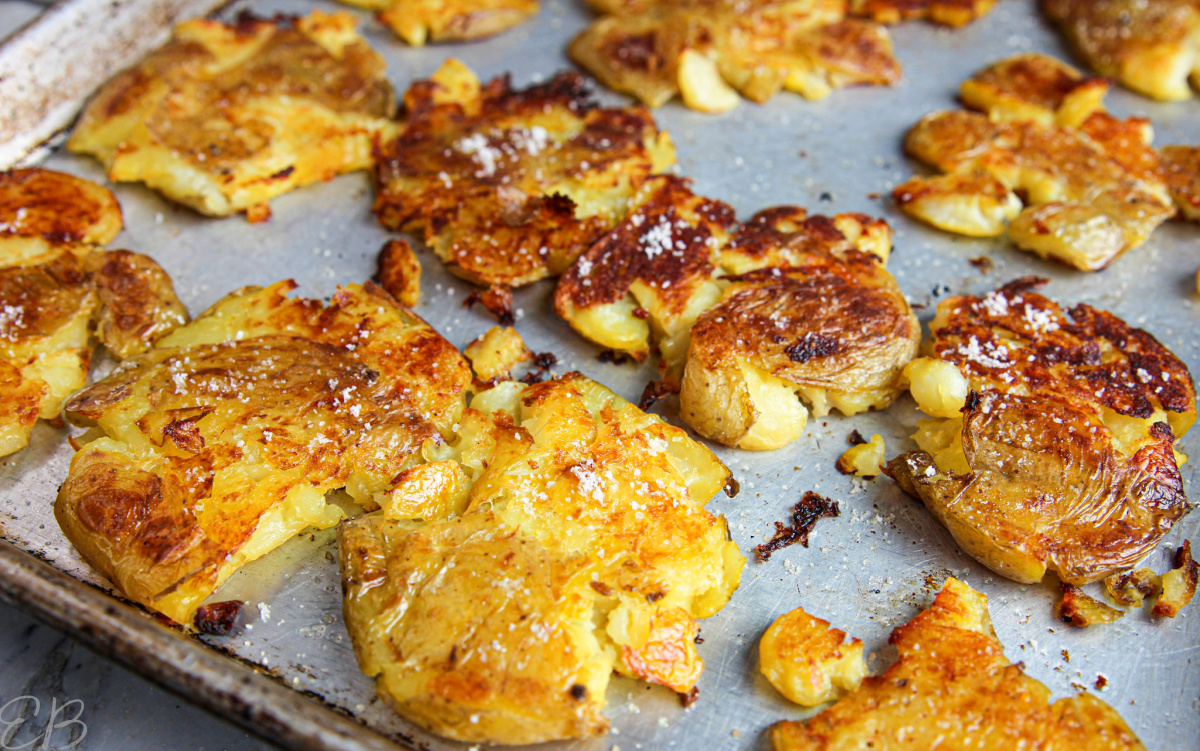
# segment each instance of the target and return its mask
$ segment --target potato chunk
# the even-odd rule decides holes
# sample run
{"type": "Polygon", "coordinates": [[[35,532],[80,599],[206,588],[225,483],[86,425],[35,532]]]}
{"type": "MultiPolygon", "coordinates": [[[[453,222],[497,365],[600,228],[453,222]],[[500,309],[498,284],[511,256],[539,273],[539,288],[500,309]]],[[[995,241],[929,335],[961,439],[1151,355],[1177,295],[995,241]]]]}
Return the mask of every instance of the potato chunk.
{"type": "Polygon", "coordinates": [[[1192,0],[1155,0],[1148,2],[1137,0],[1042,0],[1041,5],[1046,16],[1059,26],[1063,34],[1085,61],[1101,75],[1112,77],[1135,91],[1160,100],[1183,100],[1193,96],[1188,84],[1200,85],[1200,7],[1192,0]]]}
{"type": "Polygon", "coordinates": [[[1062,584],[1062,598],[1055,608],[1055,615],[1060,621],[1081,628],[1110,623],[1124,616],[1124,612],[1111,607],[1088,595],[1077,587],[1069,584],[1062,584]]]}
{"type": "Polygon", "coordinates": [[[306,17],[266,20],[243,15],[232,25],[209,19],[190,20],[176,26],[173,39],[136,66],[117,75],[99,91],[85,109],[67,144],[70,150],[93,155],[105,165],[112,180],[142,182],[173,200],[211,217],[244,213],[254,222],[270,217],[268,200],[294,188],[371,165],[373,141],[393,133],[394,93],[386,78],[384,62],[355,31],[356,20],[350,14],[315,11],[306,17]]]}
{"type": "Polygon", "coordinates": [[[470,343],[464,351],[477,379],[486,383],[493,383],[511,378],[511,372],[517,365],[533,358],[533,353],[528,349],[519,333],[514,328],[497,326],[491,328],[483,335],[470,343]]]}
{"type": "Polygon", "coordinates": [[[420,283],[422,270],[418,259],[407,240],[400,239],[387,241],[380,253],[376,278],[380,285],[399,302],[409,308],[415,307],[419,303],[420,295],[420,283]]]}
{"type": "Polygon", "coordinates": [[[1039,581],[1049,568],[1068,584],[1081,585],[1129,568],[1145,556],[1189,509],[1173,445],[1196,420],[1194,383],[1185,365],[1148,333],[1131,327],[1112,315],[1081,304],[1068,311],[1033,291],[1042,281],[1026,277],[983,297],[954,297],[942,302],[932,324],[931,361],[919,360],[906,372],[919,405],[939,419],[919,422],[915,438],[921,450],[892,459],[888,467],[903,489],[922,500],[970,555],[1004,576],[1023,582],[1039,581]],[[968,389],[959,414],[954,411],[964,382],[968,389]],[[947,364],[959,370],[960,378],[947,377],[947,364]]]}
{"type": "Polygon", "coordinates": [[[930,607],[893,632],[889,641],[897,647],[900,658],[881,675],[866,678],[858,689],[808,720],[779,722],[769,730],[776,751],[818,751],[826,749],[883,749],[915,751],[934,748],[972,748],[993,751],[1025,747],[1070,751],[1144,751],[1144,746],[1112,707],[1086,692],[1050,703],[1050,689],[1024,674],[1021,664],[1010,664],[993,630],[985,596],[950,577],[930,607]]]}
{"type": "Polygon", "coordinates": [[[886,464],[886,451],[884,439],[878,434],[872,436],[868,442],[855,445],[845,451],[837,462],[836,467],[842,474],[853,474],[864,479],[873,479],[882,473],[882,469],[886,464]]]}
{"type": "Polygon", "coordinates": [[[1171,194],[1182,216],[1192,222],[1200,222],[1200,146],[1164,146],[1159,152],[1162,164],[1163,174],[1171,194]]]}
{"type": "Polygon", "coordinates": [[[605,690],[613,670],[687,694],[704,669],[696,646],[697,620],[719,612],[736,588],[745,560],[729,537],[725,519],[704,510],[704,504],[727,483],[729,472],[713,454],[680,430],[632,406],[598,384],[576,373],[532,386],[509,381],[476,395],[462,417],[457,440],[427,452],[438,465],[458,467],[467,480],[461,505],[445,505],[445,514],[422,512],[422,521],[404,520],[395,507],[342,524],[339,531],[345,618],[361,668],[376,680],[380,696],[406,718],[437,734],[468,742],[516,744],[592,736],[606,731],[605,690]]]}
{"type": "Polygon", "coordinates": [[[828,622],[810,615],[799,607],[776,619],[764,633],[759,642],[760,671],[782,695],[796,704],[811,707],[839,698],[857,689],[867,673],[862,641],[853,637],[847,644],[845,632],[831,627],[828,622]]]}
{"type": "Polygon", "coordinates": [[[450,59],[428,80],[414,82],[404,97],[407,121],[400,135],[383,146],[376,167],[378,190],[374,208],[382,224],[390,229],[423,232],[426,241],[453,273],[477,284],[505,287],[519,286],[560,273],[593,241],[626,216],[632,196],[645,179],[674,163],[674,147],[644,108],[600,108],[593,102],[579,74],[563,73],[544,83],[517,90],[503,77],[484,84],[460,62],[450,59]]]}
{"type": "Polygon", "coordinates": [[[1009,58],[982,69],[962,83],[960,93],[963,103],[972,109],[984,112],[994,121],[1035,121],[1047,125],[1078,127],[1093,113],[1104,111],[1103,100],[1108,90],[1108,83],[1103,79],[1084,77],[1074,68],[1054,58],[1038,53],[1029,53],[1009,58]]]}
{"type": "Polygon", "coordinates": [[[55,504],[55,518],[82,556],[130,598],[187,625],[195,609],[240,566],[264,555],[308,527],[329,528],[343,516],[341,508],[326,503],[326,493],[342,486],[358,503],[371,507],[395,500],[387,495],[398,474],[420,459],[421,444],[442,442],[458,419],[471,378],[459,352],[375,285],[342,288],[327,307],[315,300],[287,298],[293,283],[281,282],[265,289],[249,288],[230,294],[196,319],[69,400],[65,411],[74,423],[94,426],[93,438],[77,450],[55,504]]]}
{"type": "Polygon", "coordinates": [[[1182,608],[1187,606],[1194,597],[1197,587],[1199,568],[1191,553],[1190,541],[1186,541],[1177,551],[1174,560],[1175,567],[1162,576],[1162,591],[1152,611],[1154,615],[1174,618],[1182,608]]]}
{"type": "Polygon", "coordinates": [[[121,211],[113,194],[98,185],[67,174],[38,168],[0,173],[0,381],[5,385],[0,397],[0,457],[26,447],[37,419],[58,420],[64,398],[85,385],[95,338],[105,345],[115,357],[126,358],[145,350],[151,343],[187,320],[187,312],[178,300],[169,277],[151,258],[124,250],[105,251],[96,246],[111,241],[122,228],[121,211]]]}
{"type": "Polygon", "coordinates": [[[823,98],[834,89],[855,85],[891,85],[900,79],[900,67],[893,54],[890,36],[879,24],[847,16],[847,4],[833,0],[799,3],[782,0],[757,0],[749,4],[732,0],[671,0],[662,3],[645,0],[592,0],[591,4],[604,15],[571,41],[569,55],[608,87],[632,95],[654,108],[681,94],[686,106],[705,112],[724,112],[736,104],[738,95],[762,103],[784,88],[811,99],[823,98]]]}
{"type": "Polygon", "coordinates": [[[454,0],[447,2],[436,0],[340,0],[346,4],[377,11],[377,19],[394,32],[409,45],[421,47],[428,42],[451,42],[472,40],[494,35],[515,26],[536,13],[539,8],[538,0],[454,0]]]}

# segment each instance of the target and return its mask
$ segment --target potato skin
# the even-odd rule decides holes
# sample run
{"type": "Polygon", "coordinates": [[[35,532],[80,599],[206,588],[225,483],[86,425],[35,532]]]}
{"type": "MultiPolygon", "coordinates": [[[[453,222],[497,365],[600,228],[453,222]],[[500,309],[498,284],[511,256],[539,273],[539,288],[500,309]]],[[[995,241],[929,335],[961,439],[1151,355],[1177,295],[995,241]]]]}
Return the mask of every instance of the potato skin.
{"type": "Polygon", "coordinates": [[[343,487],[360,503],[372,507],[385,497],[390,481],[416,459],[423,442],[441,442],[457,419],[470,378],[464,360],[450,344],[374,285],[342,288],[330,304],[286,297],[295,284],[282,282],[265,289],[250,288],[231,294],[193,321],[69,400],[65,411],[74,423],[95,426],[99,436],[78,449],[55,503],[55,518],[82,556],[130,598],[187,625],[195,608],[237,568],[273,549],[306,527],[331,527],[343,514],[323,500],[328,491],[343,487]]]}
{"type": "Polygon", "coordinates": [[[850,748],[927,749],[942,745],[953,748],[969,747],[999,751],[1023,745],[1060,751],[1144,751],[1144,747],[1113,708],[1086,692],[1050,703],[1049,688],[1024,674],[1021,664],[1010,664],[992,628],[985,595],[950,577],[929,608],[892,632],[889,642],[897,647],[900,658],[880,675],[866,678],[859,689],[808,720],[779,722],[768,731],[776,751],[817,751],[850,748]]]}
{"type": "Polygon", "coordinates": [[[67,144],[71,151],[93,155],[105,165],[112,180],[142,182],[173,200],[211,217],[244,213],[254,222],[270,217],[268,200],[299,186],[370,166],[373,141],[393,133],[394,94],[384,75],[385,63],[354,31],[356,21],[350,14],[314,12],[304,17],[267,20],[243,14],[233,25],[203,18],[179,23],[170,42],[104,85],[85,109],[67,144]]]}
{"type": "Polygon", "coordinates": [[[583,375],[573,373],[536,385],[504,382],[476,395],[462,416],[458,442],[429,452],[429,458],[458,466],[470,479],[465,504],[443,514],[410,519],[404,509],[385,504],[383,510],[343,524],[338,531],[345,618],[361,668],[376,680],[380,695],[404,717],[440,735],[461,741],[514,744],[593,736],[608,729],[602,711],[606,684],[613,670],[685,693],[693,688],[704,666],[695,642],[696,620],[720,611],[737,585],[745,559],[728,536],[726,521],[702,507],[728,480],[729,472],[710,451],[655,416],[648,415],[583,375]]]}

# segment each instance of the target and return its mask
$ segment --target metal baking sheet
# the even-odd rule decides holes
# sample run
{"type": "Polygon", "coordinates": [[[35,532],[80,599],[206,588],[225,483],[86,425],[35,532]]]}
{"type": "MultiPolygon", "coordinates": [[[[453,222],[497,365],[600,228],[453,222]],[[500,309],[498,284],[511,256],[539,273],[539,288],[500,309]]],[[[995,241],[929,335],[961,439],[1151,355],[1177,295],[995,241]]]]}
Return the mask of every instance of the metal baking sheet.
{"type": "MultiPolygon", "coordinates": [[[[919,412],[907,396],[884,413],[812,421],[803,439],[769,454],[716,448],[742,484],[739,497],[713,499],[751,562],[731,603],[702,624],[704,671],[698,703],[685,710],[670,692],[617,678],[608,693],[612,736],[553,746],[562,749],[760,748],[767,725],[809,713],[784,701],[758,673],[756,643],[763,629],[780,614],[799,605],[866,641],[875,672],[895,659],[886,635],[925,606],[951,573],[990,596],[992,619],[1009,656],[1060,697],[1082,690],[1094,692],[1117,709],[1151,750],[1200,747],[1200,617],[1194,606],[1172,622],[1134,611],[1113,625],[1078,631],[1053,620],[1054,583],[1023,586],[996,576],[966,557],[926,511],[884,478],[865,483],[838,475],[833,468],[851,430],[884,435],[890,456],[906,449],[919,412]],[[840,500],[842,516],[818,524],[809,548],[792,547],[759,564],[751,552],[806,489],[840,500]]],[[[1065,302],[1089,301],[1151,331],[1200,373],[1199,313],[1195,285],[1200,228],[1171,222],[1104,273],[1085,274],[1034,259],[1002,241],[955,238],[899,216],[885,196],[918,168],[901,151],[902,135],[922,114],[954,105],[956,87],[972,70],[1013,53],[1037,50],[1071,58],[1030,0],[1007,0],[981,21],[954,32],[917,22],[892,29],[905,77],[896,88],[843,90],[818,103],[783,93],[761,107],[747,103],[720,117],[693,113],[674,103],[655,112],[678,146],[680,173],[692,177],[698,192],[728,201],[744,216],[769,205],[795,203],[823,213],[858,211],[886,217],[896,229],[896,248],[889,266],[926,323],[945,294],[984,291],[1026,273],[1047,276],[1049,295],[1065,302]],[[968,259],[989,255],[995,269],[985,274],[968,259]]],[[[367,175],[355,173],[273,200],[273,218],[266,224],[204,219],[137,185],[115,185],[128,226],[114,245],[153,254],[173,276],[181,298],[197,313],[234,287],[295,277],[305,295],[328,296],[339,284],[365,280],[387,235],[370,214],[371,188],[367,175]]],[[[250,602],[251,623],[237,636],[206,641],[268,671],[284,683],[342,709],[373,730],[435,748],[460,747],[416,730],[382,704],[354,661],[342,619],[332,531],[299,538],[236,574],[218,595],[250,602]]],[[[548,0],[535,20],[493,39],[471,44],[407,48],[363,13],[365,34],[386,59],[398,91],[455,55],[486,77],[509,72],[518,85],[540,80],[569,65],[563,46],[590,18],[581,2],[548,0]]],[[[76,578],[103,586],[57,531],[50,505],[68,462],[67,430],[39,424],[30,447],[0,464],[0,525],[6,538],[76,578]]],[[[516,293],[517,326],[534,350],[557,353],[560,371],[578,369],[635,400],[653,373],[651,366],[600,364],[597,349],[578,338],[551,311],[552,283],[543,282],[516,293]]],[[[456,345],[464,345],[493,324],[483,313],[462,307],[469,286],[449,276],[430,254],[422,253],[425,273],[419,312],[456,345]]],[[[1194,101],[1162,105],[1116,89],[1107,100],[1115,114],[1150,116],[1158,144],[1200,142],[1200,106],[1194,101]]],[[[1200,513],[1185,518],[1145,563],[1163,571],[1176,545],[1200,532],[1200,513]]],[[[256,0],[225,7],[225,15],[247,7],[263,15],[341,6],[300,0],[256,0]]],[[[44,165],[103,181],[98,163],[55,151],[44,165]]],[[[1182,468],[1187,489],[1195,489],[1197,461],[1182,468]]],[[[1185,453],[1200,452],[1195,431],[1181,442],[1185,453]]],[[[668,401],[659,410],[678,421],[668,401]]]]}

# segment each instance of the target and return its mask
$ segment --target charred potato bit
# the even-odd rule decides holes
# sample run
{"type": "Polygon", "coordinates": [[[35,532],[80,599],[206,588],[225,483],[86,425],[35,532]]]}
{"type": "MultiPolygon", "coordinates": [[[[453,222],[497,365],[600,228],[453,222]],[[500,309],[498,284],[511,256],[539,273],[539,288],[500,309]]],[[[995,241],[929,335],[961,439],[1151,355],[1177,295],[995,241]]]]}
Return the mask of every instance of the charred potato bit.
{"type": "Polygon", "coordinates": [[[1156,227],[1175,213],[1151,143],[1150,122],[1138,118],[1120,121],[1101,111],[1093,112],[1076,128],[1046,122],[1051,114],[1073,120],[1079,115],[1065,103],[1051,110],[1054,95],[1041,90],[1049,81],[1024,81],[1014,71],[1022,62],[1009,60],[967,82],[968,101],[987,109],[993,116],[960,110],[929,114],[908,133],[905,146],[907,153],[947,174],[930,177],[914,177],[892,191],[897,205],[911,216],[948,231],[971,236],[998,236],[1005,232],[1019,248],[1089,271],[1105,268],[1121,254],[1144,243],[1156,227]]]}
{"type": "Polygon", "coordinates": [[[1153,615],[1174,618],[1180,610],[1189,604],[1196,592],[1199,568],[1191,553],[1190,541],[1186,541],[1177,551],[1174,560],[1175,568],[1162,575],[1162,591],[1152,611],[1153,615]]]}
{"type": "Polygon", "coordinates": [[[994,121],[1033,121],[1048,125],[1079,127],[1092,113],[1104,111],[1103,100],[1108,90],[1108,83],[1104,79],[1083,77],[1076,69],[1054,58],[1038,53],[1029,53],[1012,57],[983,69],[965,81],[960,88],[961,100],[969,108],[984,112],[994,121]]]}
{"type": "Polygon", "coordinates": [[[371,165],[373,142],[393,132],[394,94],[384,75],[385,63],[355,31],[356,20],[350,14],[313,12],[306,17],[265,20],[243,15],[232,25],[204,18],[178,24],[173,39],[136,66],[117,75],[88,104],[68,142],[69,150],[93,155],[104,163],[112,181],[141,181],[170,199],[213,217],[245,212],[252,222],[269,218],[268,200],[294,188],[371,165]]]}
{"type": "Polygon", "coordinates": [[[688,107],[707,112],[722,112],[736,105],[739,95],[759,103],[785,88],[815,100],[838,88],[854,85],[891,85],[899,80],[900,72],[887,31],[876,23],[847,17],[847,4],[838,0],[818,0],[814,2],[711,0],[591,0],[591,4],[604,15],[574,39],[568,50],[572,58],[610,88],[633,95],[654,108],[680,94],[688,107]]]}
{"type": "Polygon", "coordinates": [[[434,331],[373,284],[343,288],[326,307],[318,301],[286,297],[295,284],[281,282],[265,289],[249,288],[230,294],[188,325],[162,338],[150,352],[128,361],[100,381],[71,398],[64,409],[74,423],[93,426],[92,439],[76,452],[55,504],[55,518],[82,556],[130,598],[181,623],[190,623],[194,610],[240,566],[273,550],[304,529],[332,527],[344,513],[326,501],[326,493],[342,486],[358,502],[371,508],[383,500],[394,477],[419,459],[422,446],[439,443],[457,421],[471,377],[461,355],[434,331]]]}
{"type": "Polygon", "coordinates": [[[926,19],[934,23],[952,27],[961,27],[987,14],[997,0],[851,0],[850,7],[854,14],[867,17],[881,24],[893,24],[916,19],[926,19]]]}
{"type": "Polygon", "coordinates": [[[1049,19],[1057,24],[1064,35],[1088,64],[1100,74],[1115,78],[1131,89],[1159,100],[1184,100],[1193,96],[1188,84],[1200,86],[1200,6],[1193,0],[1042,0],[1042,8],[1049,19]]]}
{"type": "Polygon", "coordinates": [[[728,205],[693,194],[686,179],[661,175],[646,182],[638,192],[628,218],[584,252],[559,281],[554,297],[554,309],[582,335],[606,348],[643,360],[649,354],[652,334],[670,367],[679,367],[687,350],[687,333],[699,314],[718,300],[721,293],[713,277],[720,259],[719,249],[727,242],[734,225],[734,212],[728,205]]]}
{"type": "Polygon", "coordinates": [[[408,242],[402,239],[388,241],[380,252],[376,281],[402,305],[411,308],[418,304],[420,296],[421,265],[408,242]]]}
{"type": "Polygon", "coordinates": [[[854,638],[846,643],[846,633],[830,626],[829,622],[810,615],[799,607],[776,619],[761,637],[759,644],[760,670],[772,685],[789,700],[802,706],[811,707],[839,698],[857,689],[867,673],[861,640],[854,638]]]}
{"type": "Polygon", "coordinates": [[[1062,598],[1055,608],[1055,615],[1060,621],[1081,628],[1110,623],[1122,617],[1124,612],[1113,608],[1091,597],[1075,586],[1068,584],[1062,584],[1062,598]]]}
{"type": "Polygon", "coordinates": [[[476,395],[462,417],[457,441],[427,453],[446,480],[445,500],[421,512],[419,522],[401,500],[428,495],[429,481],[399,482],[381,511],[341,525],[339,535],[346,621],[361,668],[376,679],[380,695],[405,718],[443,736],[469,742],[518,744],[597,735],[609,727],[602,713],[607,682],[613,670],[688,694],[702,671],[695,620],[720,611],[738,583],[745,560],[729,537],[725,519],[705,511],[704,504],[728,482],[729,472],[710,451],[655,416],[646,414],[578,373],[528,387],[509,381],[476,395]]]}
{"type": "Polygon", "coordinates": [[[998,749],[1034,747],[1066,751],[1144,751],[1144,747],[1112,707],[1087,693],[1050,703],[1050,689],[1024,674],[1020,664],[1010,664],[991,625],[986,596],[950,577],[930,607],[891,633],[889,641],[898,648],[899,659],[879,676],[865,678],[861,687],[809,720],[779,722],[769,730],[776,751],[814,751],[856,748],[898,749],[965,748],[998,749]]]}
{"type": "Polygon", "coordinates": [[[1081,585],[1129,568],[1146,555],[1188,510],[1173,444],[1196,421],[1195,388],[1187,367],[1153,337],[1107,313],[1082,304],[1068,311],[1031,290],[1043,281],[1025,277],[983,297],[954,297],[942,302],[932,324],[931,360],[917,360],[907,373],[920,408],[938,419],[920,421],[914,437],[920,448],[890,461],[889,471],[908,493],[921,499],[968,553],[1000,574],[1020,582],[1035,582],[1050,568],[1069,584],[1081,585]]]}
{"type": "Polygon", "coordinates": [[[428,42],[450,42],[471,40],[489,36],[506,30],[520,23],[536,13],[539,8],[538,0],[455,0],[451,3],[437,0],[340,0],[350,5],[376,11],[378,20],[393,31],[410,46],[422,46],[428,42]]]}
{"type": "Polygon", "coordinates": [[[801,436],[810,411],[819,418],[835,408],[847,415],[888,406],[899,393],[901,371],[918,350],[920,327],[898,285],[882,264],[891,246],[891,232],[885,223],[859,215],[807,216],[801,208],[779,207],[765,210],[738,228],[721,255],[721,264],[732,273],[718,280],[724,288],[719,303],[702,313],[691,330],[680,394],[682,418],[702,435],[728,445],[757,450],[777,448],[801,436]]]}
{"type": "Polygon", "coordinates": [[[1141,608],[1146,600],[1156,597],[1162,592],[1162,578],[1149,568],[1142,568],[1134,571],[1112,575],[1104,580],[1105,589],[1113,601],[1125,607],[1141,608]]]}
{"type": "Polygon", "coordinates": [[[1192,146],[1164,146],[1159,152],[1164,179],[1180,213],[1185,218],[1194,222],[1200,222],[1200,147],[1192,146]]]}
{"type": "Polygon", "coordinates": [[[151,258],[123,250],[105,251],[92,244],[110,242],[122,228],[121,210],[112,194],[96,184],[65,174],[37,168],[0,173],[0,395],[0,457],[26,447],[37,419],[58,420],[64,398],[85,385],[95,337],[117,357],[124,358],[143,351],[150,343],[187,320],[187,312],[177,298],[168,275],[151,258]]]}
{"type": "Polygon", "coordinates": [[[482,336],[471,342],[463,352],[469,362],[477,380],[486,383],[493,383],[510,379],[512,370],[519,364],[533,359],[533,353],[528,349],[519,333],[514,328],[497,326],[491,328],[482,336]]]}
{"type": "Polygon", "coordinates": [[[454,273],[478,284],[515,287],[561,273],[587,246],[624,217],[633,194],[646,178],[674,163],[674,150],[667,133],[659,131],[645,108],[600,108],[592,101],[579,74],[564,72],[546,83],[516,91],[504,77],[484,85],[461,63],[449,59],[430,80],[414,82],[404,97],[408,120],[401,134],[382,149],[377,165],[378,194],[374,208],[381,222],[390,229],[424,232],[425,240],[454,273]]]}
{"type": "Polygon", "coordinates": [[[886,452],[884,440],[881,435],[873,435],[869,442],[856,445],[850,448],[840,456],[835,467],[843,474],[853,474],[861,478],[872,479],[881,474],[886,463],[886,452]]]}

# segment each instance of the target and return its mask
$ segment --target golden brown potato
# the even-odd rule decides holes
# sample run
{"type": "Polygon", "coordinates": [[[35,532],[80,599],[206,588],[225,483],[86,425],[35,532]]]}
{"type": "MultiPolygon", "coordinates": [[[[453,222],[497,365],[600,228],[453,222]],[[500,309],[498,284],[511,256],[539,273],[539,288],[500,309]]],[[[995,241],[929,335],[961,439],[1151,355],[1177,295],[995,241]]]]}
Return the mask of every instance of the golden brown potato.
{"type": "Polygon", "coordinates": [[[187,625],[195,609],[240,566],[265,554],[308,527],[326,528],[336,523],[344,512],[324,499],[329,491],[344,487],[358,503],[371,507],[383,501],[394,477],[420,459],[421,444],[433,445],[451,436],[471,380],[465,363],[455,348],[375,285],[342,288],[327,307],[316,300],[287,298],[294,283],[281,282],[265,289],[249,288],[230,294],[188,325],[160,340],[152,351],[133,359],[68,401],[65,412],[75,423],[95,427],[73,459],[55,504],[55,518],[82,556],[131,599],[187,625]]]}
{"type": "Polygon", "coordinates": [[[900,658],[881,675],[866,678],[859,689],[809,720],[780,722],[769,731],[776,751],[818,751],[865,748],[920,751],[933,748],[967,748],[997,751],[1018,748],[1038,748],[1050,751],[1144,751],[1144,746],[1110,705],[1086,693],[1050,703],[1050,689],[1024,674],[1020,664],[1010,664],[992,627],[985,595],[950,577],[930,607],[893,632],[889,641],[897,647],[900,658]]]}
{"type": "Polygon", "coordinates": [[[853,474],[864,479],[872,479],[882,474],[887,462],[886,457],[886,448],[882,436],[875,434],[869,441],[852,446],[843,453],[836,463],[837,470],[844,474],[853,474]]]}
{"type": "MultiPolygon", "coordinates": [[[[342,525],[339,531],[345,618],[361,668],[376,680],[379,694],[404,717],[440,735],[463,741],[514,744],[597,735],[609,727],[602,713],[607,682],[613,670],[687,693],[704,667],[696,649],[696,620],[720,611],[737,585],[745,560],[729,537],[724,518],[704,511],[704,504],[728,482],[729,472],[710,451],[655,416],[646,414],[578,373],[531,386],[509,381],[476,395],[462,417],[457,441],[425,452],[428,459],[467,476],[466,491],[441,493],[440,515],[424,511],[419,522],[394,505],[342,525]]],[[[393,491],[399,497],[429,497],[427,480],[412,494],[402,481],[393,491]]]]}
{"type": "Polygon", "coordinates": [[[1192,146],[1164,146],[1159,151],[1164,179],[1180,213],[1185,218],[1194,222],[1200,222],[1200,147],[1192,146]]]}
{"type": "Polygon", "coordinates": [[[377,18],[411,46],[422,46],[427,42],[450,42],[477,39],[502,32],[518,24],[536,13],[539,8],[538,0],[455,0],[451,2],[436,0],[340,0],[350,5],[377,11],[377,18]]]}
{"type": "Polygon", "coordinates": [[[4,389],[0,396],[0,457],[27,446],[36,419],[58,420],[64,398],[85,385],[95,335],[116,357],[125,358],[145,350],[151,343],[188,319],[167,274],[150,258],[124,250],[104,251],[91,244],[111,241],[122,228],[121,212],[113,194],[98,185],[66,174],[38,168],[0,173],[0,360],[4,389]]]}
{"type": "Polygon", "coordinates": [[[993,121],[1035,121],[1047,125],[1078,127],[1093,113],[1104,111],[1103,100],[1108,90],[1108,82],[1098,78],[1085,78],[1074,68],[1054,58],[1038,53],[1029,53],[1008,58],[978,71],[960,86],[960,96],[966,106],[986,113],[993,121]]]}
{"type": "Polygon", "coordinates": [[[497,286],[518,286],[561,273],[591,242],[625,216],[631,198],[643,180],[674,162],[674,149],[666,133],[659,131],[645,108],[598,108],[587,94],[582,76],[565,72],[543,84],[516,91],[504,77],[484,85],[462,64],[451,58],[428,80],[415,82],[403,97],[408,118],[401,135],[383,147],[376,169],[379,189],[374,208],[382,224],[391,229],[424,232],[425,240],[453,272],[474,283],[497,286]]]}
{"type": "Polygon", "coordinates": [[[827,621],[810,615],[801,608],[797,608],[776,619],[764,633],[759,642],[760,671],[777,690],[791,701],[802,706],[811,707],[839,698],[858,689],[867,671],[861,639],[853,638],[846,643],[846,633],[830,626],[827,621]]]}
{"type": "MultiPolygon", "coordinates": [[[[1148,121],[1137,119],[1120,121],[1101,111],[1090,114],[1077,129],[1039,122],[1047,118],[1011,120],[1028,112],[1002,100],[994,91],[995,99],[976,101],[1009,121],[992,122],[987,115],[963,111],[942,111],[927,116],[908,133],[905,150],[911,155],[948,175],[913,178],[892,191],[898,206],[912,216],[939,228],[974,236],[999,236],[1008,220],[1007,235],[1019,248],[1089,271],[1105,268],[1123,253],[1144,243],[1156,227],[1175,213],[1167,187],[1159,173],[1157,156],[1150,146],[1151,130],[1148,121]]],[[[1028,93],[1010,89],[1012,99],[1046,112],[1045,106],[1022,99],[1028,93]]]]}
{"type": "Polygon", "coordinates": [[[1122,606],[1136,608],[1142,607],[1146,599],[1157,597],[1162,591],[1162,582],[1161,577],[1149,568],[1142,568],[1121,574],[1115,574],[1105,579],[1104,584],[1106,591],[1113,601],[1122,606]]]}
{"type": "Polygon", "coordinates": [[[494,383],[511,378],[511,372],[516,366],[533,358],[533,353],[528,349],[519,333],[514,328],[496,326],[490,328],[485,334],[474,340],[465,348],[464,353],[477,379],[485,383],[494,383]]]}
{"type": "Polygon", "coordinates": [[[632,94],[653,108],[680,94],[688,107],[707,112],[722,112],[737,104],[737,94],[757,102],[764,102],[783,88],[813,99],[823,98],[836,88],[857,85],[890,85],[899,80],[900,71],[887,30],[872,22],[847,17],[847,4],[840,0],[793,2],[786,0],[671,0],[667,2],[605,2],[593,0],[592,5],[604,15],[571,41],[569,55],[611,89],[632,94]]]}
{"type": "Polygon", "coordinates": [[[1062,598],[1055,608],[1055,616],[1062,622],[1081,628],[1110,623],[1122,617],[1125,612],[1113,608],[1089,596],[1076,586],[1069,584],[1062,584],[1062,598]]]}
{"type": "Polygon", "coordinates": [[[915,439],[920,448],[890,461],[889,471],[906,491],[922,500],[968,554],[1003,575],[1020,582],[1039,581],[1049,568],[1068,584],[1081,585],[1131,567],[1149,553],[1188,509],[1173,445],[1196,421],[1195,388],[1186,366],[1148,333],[1131,327],[1113,315],[1082,304],[1067,311],[1033,291],[1043,280],[1025,277],[983,297],[956,296],[941,303],[932,325],[931,360],[955,367],[912,367],[906,373],[919,406],[937,419],[920,421],[915,439]]]}
{"type": "Polygon", "coordinates": [[[926,19],[934,23],[952,27],[961,27],[987,14],[997,0],[851,0],[850,7],[852,13],[870,18],[878,23],[893,24],[916,19],[926,19]]]}
{"type": "Polygon", "coordinates": [[[112,180],[142,182],[171,199],[212,217],[244,212],[253,222],[269,218],[268,200],[294,188],[354,170],[366,169],[371,163],[373,142],[393,133],[394,94],[384,75],[385,63],[355,31],[356,20],[350,14],[315,11],[306,17],[265,20],[243,14],[233,25],[202,18],[177,25],[173,39],[136,66],[117,75],[89,102],[67,144],[72,151],[91,154],[104,163],[112,180]]]}
{"type": "Polygon", "coordinates": [[[1200,86],[1200,6],[1193,0],[1042,0],[1042,8],[1049,19],[1057,24],[1064,35],[1088,64],[1100,74],[1114,78],[1135,91],[1160,100],[1184,100],[1192,95],[1187,82],[1200,86]]]}
{"type": "Polygon", "coordinates": [[[1187,606],[1195,595],[1200,568],[1192,556],[1190,541],[1186,541],[1177,551],[1174,560],[1175,567],[1163,575],[1161,580],[1162,588],[1159,598],[1152,610],[1153,615],[1174,618],[1182,608],[1187,606]]]}
{"type": "Polygon", "coordinates": [[[395,239],[387,242],[380,252],[376,277],[376,281],[401,304],[411,308],[418,304],[420,295],[421,265],[409,243],[403,239],[395,239]]]}

